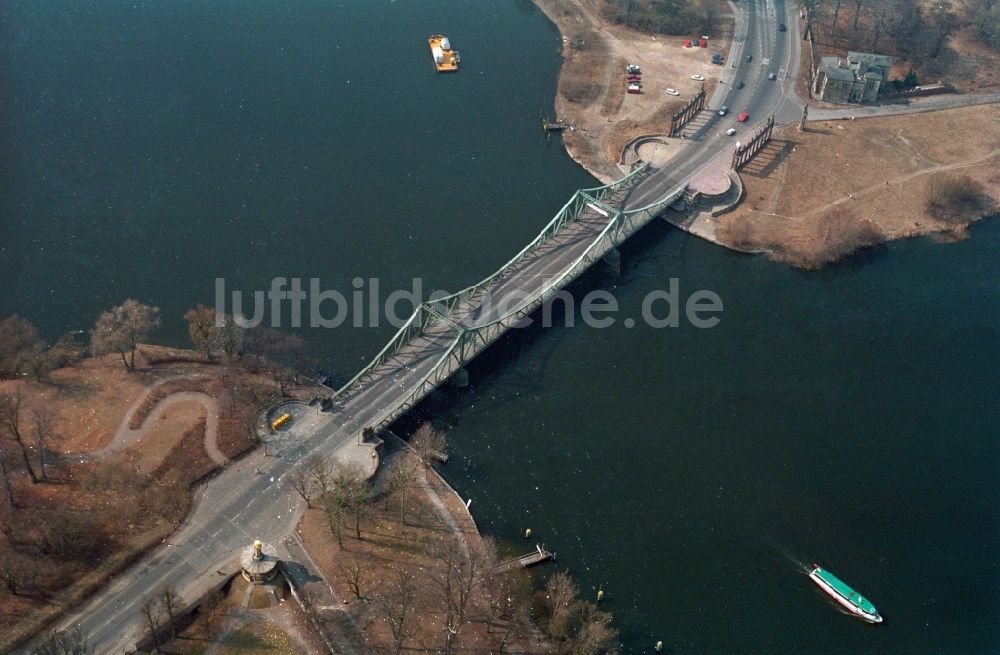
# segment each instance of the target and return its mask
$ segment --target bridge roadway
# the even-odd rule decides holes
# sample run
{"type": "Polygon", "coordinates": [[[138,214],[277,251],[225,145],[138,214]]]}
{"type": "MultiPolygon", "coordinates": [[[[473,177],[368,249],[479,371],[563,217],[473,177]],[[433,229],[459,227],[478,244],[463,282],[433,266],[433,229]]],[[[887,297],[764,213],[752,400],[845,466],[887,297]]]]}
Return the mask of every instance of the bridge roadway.
{"type": "MultiPolygon", "coordinates": [[[[617,211],[633,211],[652,204],[681,187],[696,171],[732,148],[733,140],[723,134],[734,118],[713,116],[671,166],[639,173],[631,185],[604,199],[599,212],[584,206],[577,219],[519,259],[518,266],[495,277],[491,283],[458,302],[443,316],[430,315],[426,328],[404,343],[394,357],[388,357],[337,395],[335,411],[311,418],[297,445],[280,457],[267,457],[258,452],[221,473],[202,488],[193,512],[182,528],[146,558],[124,571],[62,623],[62,627],[78,624],[97,654],[128,652],[143,633],[137,609],[144,598],[170,583],[185,600],[192,601],[220,579],[215,571],[232,563],[240,548],[259,538],[279,545],[292,532],[305,506],[284,479],[308,454],[334,455],[358,437],[365,426],[378,425],[405,411],[433,388],[427,376],[434,371],[447,378],[463,359],[448,356],[469,345],[469,356],[485,348],[522,315],[522,311],[507,315],[503,306],[526,309],[542,291],[560,287],[615,245],[616,238],[598,239],[617,211]],[[469,335],[479,335],[479,341],[468,340],[469,335]]],[[[798,59],[797,30],[786,14],[785,0],[737,3],[746,12],[744,53],[753,53],[755,62],[738,61],[733,78],[747,81],[743,91],[731,84],[722,101],[736,112],[747,110],[755,123],[778,111],[779,121],[798,117],[791,91],[798,59]],[[773,82],[766,80],[767,72],[787,71],[787,78],[773,82]],[[789,32],[780,33],[774,28],[779,21],[789,25],[789,32]],[[768,67],[759,64],[765,55],[772,61],[768,67]]],[[[622,240],[653,216],[636,215],[636,221],[618,236],[622,240]]]]}

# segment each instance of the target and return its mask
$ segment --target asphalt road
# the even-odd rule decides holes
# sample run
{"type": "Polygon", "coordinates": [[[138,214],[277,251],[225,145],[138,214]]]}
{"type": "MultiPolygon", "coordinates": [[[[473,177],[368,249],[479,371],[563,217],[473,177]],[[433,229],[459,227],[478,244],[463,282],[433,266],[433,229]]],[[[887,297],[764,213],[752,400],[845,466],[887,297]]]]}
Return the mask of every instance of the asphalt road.
{"type": "Polygon", "coordinates": [[[713,112],[706,124],[697,131],[683,152],[646,179],[632,191],[624,208],[633,209],[650,204],[663,195],[664,191],[690,180],[693,174],[724,152],[733,150],[736,140],[746,141],[769,116],[774,115],[777,123],[793,121],[800,117],[802,103],[794,94],[794,84],[798,73],[799,51],[799,35],[796,22],[788,15],[786,0],[763,0],[759,2],[736,2],[746,17],[737,21],[736,42],[722,72],[723,83],[708,103],[713,112]],[[750,113],[747,123],[738,123],[737,116],[744,111],[750,113]],[[726,116],[718,116],[717,111],[723,104],[731,109],[726,116]],[[724,134],[731,126],[737,130],[735,137],[724,134]],[[777,23],[785,23],[788,31],[778,32],[777,23]],[[736,83],[739,79],[745,82],[744,88],[738,89],[736,83]],[[775,73],[777,80],[767,80],[768,73],[775,73]],[[752,55],[752,61],[746,62],[747,54],[752,55]]]}
{"type": "MultiPolygon", "coordinates": [[[[317,419],[300,437],[299,444],[279,458],[256,453],[206,483],[192,515],[178,532],[154,552],[113,580],[108,587],[82,606],[63,626],[79,624],[96,653],[127,653],[143,632],[137,609],[144,599],[169,583],[187,600],[192,600],[222,579],[216,572],[223,566],[231,567],[241,548],[258,538],[275,544],[293,532],[305,506],[283,478],[312,452],[329,456],[359,436],[363,426],[374,424],[408,397],[456,340],[454,334],[444,327],[430,330],[341,399],[336,412],[317,419]]],[[[798,59],[796,23],[787,17],[785,0],[738,3],[745,13],[743,49],[721,101],[732,109],[728,117],[713,116],[672,164],[652,171],[613,202],[623,210],[648,206],[691,178],[692,174],[736,144],[724,131],[737,124],[740,134],[749,134],[772,113],[784,112],[782,120],[797,120],[799,104],[792,91],[798,59]],[[741,110],[750,112],[751,122],[738,124],[735,117],[741,110]],[[731,79],[744,79],[745,89],[736,89],[731,79]],[[788,24],[788,32],[777,32],[777,22],[788,24]],[[766,80],[769,71],[780,75],[777,81],[766,80]],[[753,54],[753,62],[745,62],[745,54],[753,54]]],[[[516,276],[500,278],[490,293],[498,306],[504,297],[537,290],[544,280],[569,267],[605,225],[604,217],[589,212],[523,264],[516,276]]],[[[476,308],[460,306],[457,311],[473,312],[479,320],[489,317],[476,308]]]]}

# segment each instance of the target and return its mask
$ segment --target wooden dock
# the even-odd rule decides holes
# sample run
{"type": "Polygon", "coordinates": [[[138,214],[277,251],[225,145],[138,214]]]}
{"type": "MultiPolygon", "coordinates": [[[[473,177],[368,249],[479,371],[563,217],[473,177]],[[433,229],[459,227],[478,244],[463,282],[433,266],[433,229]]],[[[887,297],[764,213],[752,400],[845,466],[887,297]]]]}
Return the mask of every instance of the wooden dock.
{"type": "Polygon", "coordinates": [[[536,549],[524,555],[510,559],[500,563],[495,570],[501,572],[517,568],[526,568],[554,558],[555,554],[545,549],[544,546],[536,545],[536,549]]]}
{"type": "Polygon", "coordinates": [[[546,133],[562,131],[568,129],[573,129],[572,124],[557,119],[551,120],[540,111],[543,129],[546,133]]]}

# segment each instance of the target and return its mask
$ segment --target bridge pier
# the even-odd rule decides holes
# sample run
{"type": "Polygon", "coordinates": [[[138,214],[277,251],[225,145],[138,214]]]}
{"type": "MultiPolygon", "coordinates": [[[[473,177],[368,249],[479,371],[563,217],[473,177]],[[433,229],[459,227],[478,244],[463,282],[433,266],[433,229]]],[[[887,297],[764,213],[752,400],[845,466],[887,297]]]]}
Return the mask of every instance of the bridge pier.
{"type": "Polygon", "coordinates": [[[465,388],[469,386],[470,380],[468,372],[463,366],[454,372],[450,379],[451,383],[460,388],[465,388]]]}
{"type": "Polygon", "coordinates": [[[611,269],[616,276],[621,276],[621,255],[618,248],[613,248],[604,255],[603,260],[611,269]]]}

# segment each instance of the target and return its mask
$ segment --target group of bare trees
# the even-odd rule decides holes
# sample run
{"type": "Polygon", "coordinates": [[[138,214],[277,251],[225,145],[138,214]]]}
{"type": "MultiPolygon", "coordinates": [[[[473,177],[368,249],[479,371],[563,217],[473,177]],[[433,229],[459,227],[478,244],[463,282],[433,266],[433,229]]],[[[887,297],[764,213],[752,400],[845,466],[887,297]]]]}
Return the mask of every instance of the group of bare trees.
{"type": "MultiPolygon", "coordinates": [[[[155,653],[162,653],[166,645],[176,638],[180,621],[186,608],[181,598],[172,586],[166,585],[156,593],[144,598],[137,610],[144,624],[150,646],[155,653]]],[[[216,619],[215,609],[221,605],[223,599],[222,592],[217,589],[212,589],[203,596],[197,608],[197,619],[201,625],[206,639],[211,639],[216,619]]]]}
{"type": "Polygon", "coordinates": [[[90,655],[93,651],[81,630],[77,626],[67,630],[51,631],[44,636],[41,641],[32,651],[32,655],[90,655]]]}
{"type": "Polygon", "coordinates": [[[925,198],[925,206],[928,213],[939,220],[958,225],[977,219],[987,213],[994,204],[983,184],[966,175],[946,173],[938,173],[931,177],[928,183],[925,198]]]}
{"type": "Polygon", "coordinates": [[[490,642],[492,652],[503,653],[515,638],[523,636],[529,632],[526,589],[507,571],[499,570],[495,542],[489,538],[475,541],[468,545],[456,535],[445,535],[433,547],[431,566],[414,570],[406,567],[396,567],[371,598],[375,618],[387,627],[392,638],[392,653],[398,655],[421,626],[429,625],[427,618],[430,613],[438,617],[441,631],[439,652],[450,655],[459,648],[464,633],[475,623],[485,627],[485,638],[490,642]]]}
{"type": "Polygon", "coordinates": [[[0,321],[0,378],[30,378],[42,381],[47,381],[49,373],[59,368],[76,362],[82,357],[83,347],[72,333],[63,334],[54,344],[50,345],[41,337],[36,327],[29,321],[17,315],[13,315],[0,321]]]}
{"type": "Polygon", "coordinates": [[[0,394],[0,493],[3,497],[3,504],[9,512],[14,507],[14,497],[11,484],[11,471],[5,459],[5,443],[11,444],[32,484],[49,481],[49,466],[54,458],[53,452],[58,452],[56,447],[61,438],[55,427],[56,417],[54,412],[46,406],[34,407],[28,410],[25,406],[23,390],[17,386],[13,391],[0,394]]]}
{"type": "MultiPolygon", "coordinates": [[[[944,52],[948,37],[971,18],[978,23],[981,17],[995,11],[994,17],[1000,17],[1000,0],[949,0],[928,4],[912,0],[803,0],[813,27],[821,27],[826,38],[853,49],[867,49],[874,52],[885,51],[892,55],[906,57],[937,73],[942,72],[939,59],[944,52]]],[[[1000,28],[986,20],[985,31],[989,33],[994,26],[1000,38],[1000,28]]]]}
{"type": "Polygon", "coordinates": [[[606,15],[612,20],[641,30],[666,34],[710,33],[719,15],[721,0],[605,0],[606,15]]]}
{"type": "Polygon", "coordinates": [[[545,598],[548,615],[546,631],[558,644],[557,654],[570,653],[574,655],[598,655],[604,653],[616,653],[618,649],[618,631],[611,626],[612,614],[602,611],[593,603],[581,600],[579,596],[579,588],[568,573],[561,572],[553,575],[547,580],[545,598]]]}
{"type": "Polygon", "coordinates": [[[371,489],[364,470],[358,463],[345,464],[338,462],[331,463],[318,455],[312,455],[301,464],[289,475],[289,483],[299,496],[303,498],[309,507],[319,507],[325,513],[331,533],[336,539],[339,546],[343,548],[343,530],[346,522],[352,523],[357,539],[362,539],[361,522],[370,509],[371,489]]]}

